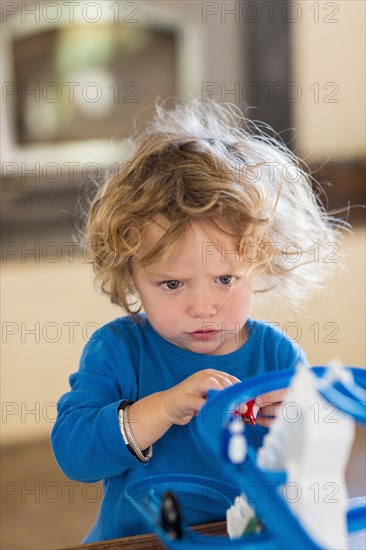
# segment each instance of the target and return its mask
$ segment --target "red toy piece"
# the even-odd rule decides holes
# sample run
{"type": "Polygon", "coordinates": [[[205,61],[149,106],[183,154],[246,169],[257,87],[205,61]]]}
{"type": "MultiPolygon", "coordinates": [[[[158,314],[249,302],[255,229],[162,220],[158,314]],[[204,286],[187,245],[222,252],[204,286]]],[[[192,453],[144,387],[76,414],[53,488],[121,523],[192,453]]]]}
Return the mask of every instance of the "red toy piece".
{"type": "Polygon", "coordinates": [[[242,413],[238,411],[234,411],[234,414],[239,414],[242,418],[245,424],[255,425],[256,421],[256,411],[254,409],[259,407],[255,404],[255,399],[252,399],[246,403],[247,409],[246,413],[242,413]]]}

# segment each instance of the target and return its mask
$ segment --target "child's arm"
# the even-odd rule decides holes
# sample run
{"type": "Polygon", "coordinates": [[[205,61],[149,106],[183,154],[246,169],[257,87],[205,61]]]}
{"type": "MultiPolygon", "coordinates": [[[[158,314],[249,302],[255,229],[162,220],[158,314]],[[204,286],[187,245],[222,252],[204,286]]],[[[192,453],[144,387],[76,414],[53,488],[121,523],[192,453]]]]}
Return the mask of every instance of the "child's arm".
{"type": "Polygon", "coordinates": [[[170,389],[147,396],[131,405],[129,411],[129,420],[131,429],[140,448],[144,450],[157,441],[173,424],[186,425],[205,403],[207,392],[212,389],[220,390],[240,381],[237,378],[224,372],[211,369],[206,369],[196,373],[170,389]]]}
{"type": "Polygon", "coordinates": [[[132,363],[132,356],[135,344],[128,334],[114,332],[108,324],[94,333],[84,348],[78,371],[70,376],[70,391],[61,396],[57,404],[57,418],[51,434],[51,441],[54,454],[59,466],[67,477],[82,482],[95,482],[105,478],[121,474],[125,469],[145,466],[128,449],[123,440],[118,420],[118,409],[123,399],[132,400],[136,394],[136,373],[132,363]]]}
{"type": "MultiPolygon", "coordinates": [[[[79,371],[71,375],[70,380],[71,390],[60,398],[57,405],[58,416],[52,431],[51,439],[54,455],[61,469],[69,478],[84,482],[95,482],[105,478],[121,474],[125,469],[146,466],[129,451],[122,437],[118,420],[118,409],[123,399],[132,400],[135,393],[137,381],[131,358],[135,343],[128,347],[128,340],[125,335],[116,337],[110,330],[97,330],[85,347],[82,356],[79,371]]],[[[205,395],[209,389],[220,389],[238,381],[236,378],[213,370],[209,370],[196,373],[171,389],[153,394],[136,402],[130,409],[131,428],[142,451],[162,436],[172,424],[186,424],[205,402],[205,395]]]]}

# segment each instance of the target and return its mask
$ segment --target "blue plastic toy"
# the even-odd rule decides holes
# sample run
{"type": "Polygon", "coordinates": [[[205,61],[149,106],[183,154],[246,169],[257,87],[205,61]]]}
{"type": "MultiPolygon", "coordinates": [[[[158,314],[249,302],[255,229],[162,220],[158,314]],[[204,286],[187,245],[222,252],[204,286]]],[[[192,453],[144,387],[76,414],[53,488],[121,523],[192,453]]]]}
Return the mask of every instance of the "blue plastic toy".
{"type": "MultiPolygon", "coordinates": [[[[209,391],[205,405],[197,418],[196,427],[208,454],[213,456],[224,474],[225,479],[231,479],[231,488],[226,483],[224,493],[222,481],[198,476],[178,475],[151,476],[142,481],[131,483],[126,487],[126,496],[141,514],[151,532],[155,532],[164,544],[170,549],[195,550],[208,546],[213,550],[227,548],[242,548],[246,550],[291,550],[295,548],[303,550],[322,550],[300,523],[279,491],[273,490],[285,481],[287,472],[271,472],[262,470],[257,466],[255,449],[248,437],[245,461],[234,464],[227,459],[222,447],[227,427],[233,418],[236,404],[247,402],[259,395],[275,390],[288,387],[294,374],[295,368],[250,378],[221,391],[209,391]],[[264,525],[260,533],[245,534],[241,539],[231,540],[226,536],[210,536],[197,533],[184,524],[184,510],[179,510],[179,493],[190,493],[201,494],[204,483],[211,488],[209,498],[222,508],[222,518],[226,516],[226,510],[234,503],[228,497],[236,494],[239,488],[254,484],[261,489],[261,496],[253,505],[256,515],[264,525]],[[171,497],[171,490],[178,496],[178,503],[171,497]]],[[[327,367],[313,367],[312,371],[316,376],[316,388],[323,398],[362,425],[366,424],[366,411],[364,393],[366,386],[366,371],[358,368],[343,367],[351,376],[332,381],[327,367]]],[[[363,505],[350,509],[347,514],[348,535],[358,532],[351,548],[363,548],[365,543],[360,541],[366,530],[366,506],[363,498],[363,505]]]]}

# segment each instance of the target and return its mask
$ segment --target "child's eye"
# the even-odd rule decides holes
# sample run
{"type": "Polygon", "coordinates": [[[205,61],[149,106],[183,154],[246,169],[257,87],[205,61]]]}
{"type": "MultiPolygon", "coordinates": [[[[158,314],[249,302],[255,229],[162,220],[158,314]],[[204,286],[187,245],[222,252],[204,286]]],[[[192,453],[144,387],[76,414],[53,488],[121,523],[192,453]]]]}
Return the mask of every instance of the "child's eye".
{"type": "Polygon", "coordinates": [[[165,286],[165,290],[177,290],[179,287],[180,281],[178,280],[168,280],[170,281],[165,281],[159,284],[160,287],[164,288],[163,285],[167,285],[167,289],[165,286]]]}
{"type": "Polygon", "coordinates": [[[224,275],[219,277],[218,278],[223,286],[230,286],[234,279],[235,278],[231,275],[224,275]]]}

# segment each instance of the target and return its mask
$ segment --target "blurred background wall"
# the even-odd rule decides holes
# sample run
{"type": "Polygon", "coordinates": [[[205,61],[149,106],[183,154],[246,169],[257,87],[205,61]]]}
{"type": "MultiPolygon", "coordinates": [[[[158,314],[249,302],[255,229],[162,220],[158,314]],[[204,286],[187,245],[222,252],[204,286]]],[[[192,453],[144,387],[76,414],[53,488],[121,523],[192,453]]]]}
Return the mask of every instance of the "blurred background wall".
{"type": "MultiPolygon", "coordinates": [[[[296,153],[305,160],[324,189],[328,208],[350,207],[349,212],[339,215],[352,223],[352,233],[346,233],[341,245],[347,269],[339,272],[322,295],[316,295],[302,315],[278,309],[272,300],[254,314],[276,323],[305,349],[312,364],[324,364],[335,356],[348,365],[365,366],[365,234],[363,210],[354,206],[364,204],[365,146],[365,54],[364,50],[365,4],[356,0],[329,2],[251,2],[147,1],[139,2],[78,2],[73,11],[66,2],[2,2],[2,236],[2,276],[1,295],[2,335],[1,400],[3,523],[1,549],[56,548],[79,543],[90,527],[102,498],[98,483],[89,487],[67,481],[55,465],[49,441],[59,396],[68,389],[68,376],[77,369],[83,347],[95,328],[124,313],[93,290],[93,270],[74,245],[77,207],[103,169],[123,159],[122,139],[132,131],[132,117],[141,111],[149,117],[153,98],[189,94],[239,105],[248,117],[270,123],[296,153]]],[[[359,432],[347,478],[351,495],[365,494],[363,442],[359,432]]]]}

